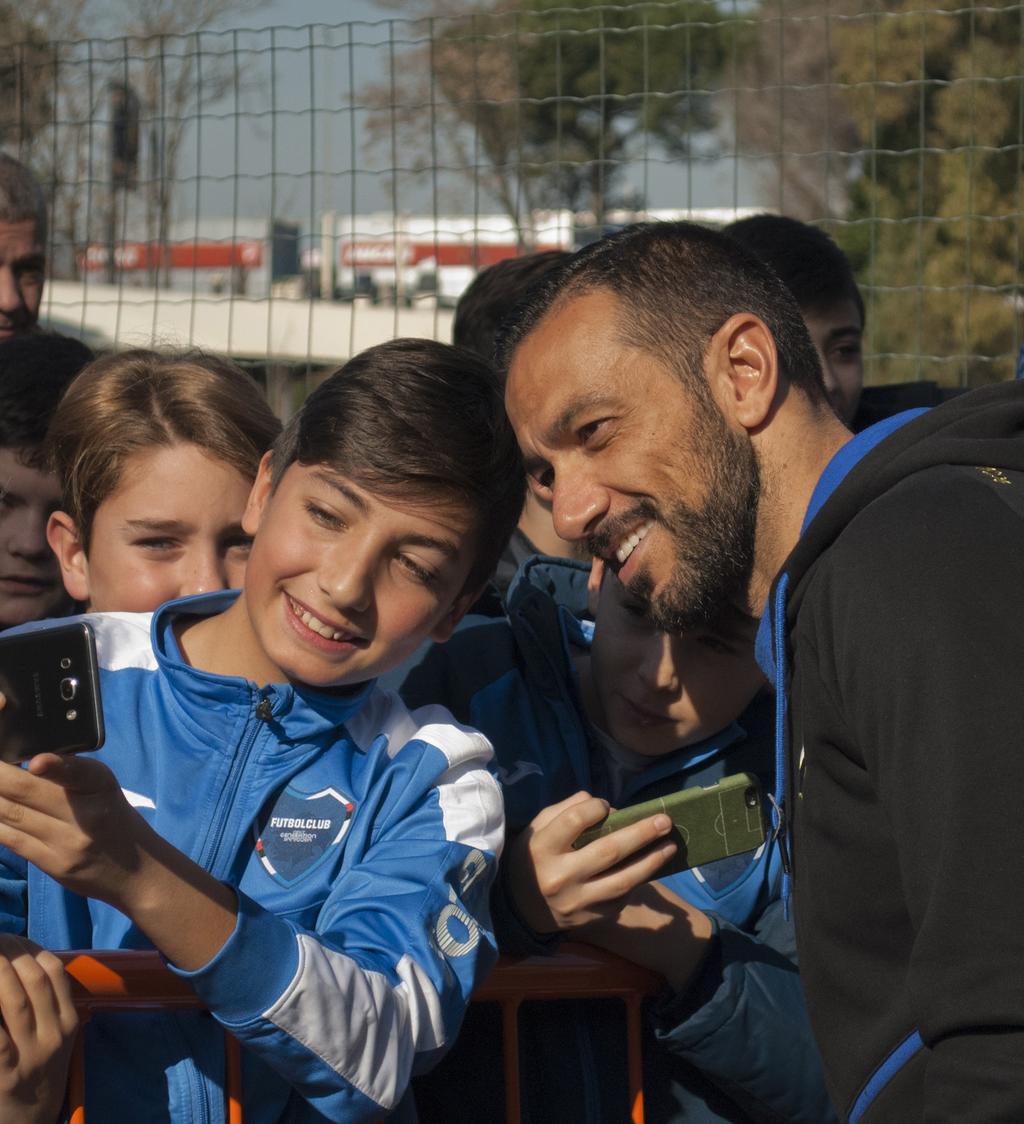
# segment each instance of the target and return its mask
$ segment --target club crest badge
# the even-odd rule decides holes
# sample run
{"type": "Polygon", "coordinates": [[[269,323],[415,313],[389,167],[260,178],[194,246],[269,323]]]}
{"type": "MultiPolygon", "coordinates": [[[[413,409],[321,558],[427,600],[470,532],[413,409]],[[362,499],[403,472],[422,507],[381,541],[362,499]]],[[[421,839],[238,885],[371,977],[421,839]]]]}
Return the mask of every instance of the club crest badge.
{"type": "Polygon", "coordinates": [[[255,849],[261,863],[269,874],[284,885],[291,885],[320,865],[341,841],[349,826],[354,809],[353,803],[333,788],[327,788],[311,794],[301,792],[289,786],[280,794],[263,822],[261,831],[258,827],[255,849]]]}

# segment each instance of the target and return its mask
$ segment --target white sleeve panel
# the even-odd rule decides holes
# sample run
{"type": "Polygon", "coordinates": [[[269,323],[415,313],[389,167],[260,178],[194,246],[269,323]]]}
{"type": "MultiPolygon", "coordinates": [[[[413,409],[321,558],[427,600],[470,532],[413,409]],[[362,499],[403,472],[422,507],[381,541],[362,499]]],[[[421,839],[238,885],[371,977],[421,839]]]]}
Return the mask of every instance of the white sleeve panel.
{"type": "Polygon", "coordinates": [[[373,736],[383,735],[388,740],[388,753],[392,758],[411,740],[423,741],[438,750],[448,762],[448,767],[435,781],[446,837],[451,841],[499,855],[503,846],[504,810],[499,784],[484,768],[493,755],[492,745],[483,734],[458,722],[445,708],[437,705],[425,706],[410,712],[394,691],[375,691],[357,716],[346,725],[350,734],[364,750],[373,736]]]}
{"type": "Polygon", "coordinates": [[[96,638],[98,663],[103,670],[113,671],[133,668],[145,670],[156,670],[158,665],[151,641],[152,613],[94,613],[83,618],[92,626],[96,638]]]}
{"type": "Polygon", "coordinates": [[[451,767],[437,783],[438,798],[447,838],[473,848],[500,856],[504,840],[504,808],[500,787],[495,779],[483,769],[478,760],[451,767]]]}
{"type": "Polygon", "coordinates": [[[405,1091],[416,1053],[438,1048],[445,1041],[440,999],[424,970],[407,955],[395,967],[401,982],[394,987],[383,974],[362,969],[354,960],[301,933],[297,935],[299,958],[296,974],[280,999],[264,1014],[265,1018],[318,1056],[346,1081],[387,1111],[394,1108],[405,1091]]]}

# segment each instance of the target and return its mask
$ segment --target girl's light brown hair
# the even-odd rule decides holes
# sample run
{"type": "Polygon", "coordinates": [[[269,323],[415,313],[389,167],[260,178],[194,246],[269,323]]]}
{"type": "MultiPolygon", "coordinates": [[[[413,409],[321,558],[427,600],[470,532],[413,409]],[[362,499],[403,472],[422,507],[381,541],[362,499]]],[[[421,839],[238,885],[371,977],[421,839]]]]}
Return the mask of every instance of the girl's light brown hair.
{"type": "Polygon", "coordinates": [[[213,458],[229,463],[248,479],[254,479],[260,459],[275,440],[282,426],[253,380],[228,359],[192,351],[173,354],[137,349],[107,355],[88,365],[69,385],[52,419],[47,436],[48,458],[61,483],[63,508],[75,522],[84,549],[88,551],[94,517],[99,506],[119,487],[128,459],[141,451],[178,444],[193,444],[213,458]]]}

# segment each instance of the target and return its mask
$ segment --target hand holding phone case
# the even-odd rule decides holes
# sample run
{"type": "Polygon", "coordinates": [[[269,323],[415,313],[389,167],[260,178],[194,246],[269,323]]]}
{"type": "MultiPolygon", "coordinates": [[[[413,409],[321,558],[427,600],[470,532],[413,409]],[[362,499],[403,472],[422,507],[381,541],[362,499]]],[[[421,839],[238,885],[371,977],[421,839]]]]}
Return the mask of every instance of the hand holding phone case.
{"type": "Polygon", "coordinates": [[[582,833],[573,844],[577,849],[600,837],[661,812],[667,814],[673,821],[673,830],[657,843],[670,839],[677,843],[678,850],[654,876],[659,877],[755,849],[765,841],[765,834],[759,782],[752,774],[740,773],[722,779],[712,786],[690,788],[612,812],[600,823],[582,833]]]}

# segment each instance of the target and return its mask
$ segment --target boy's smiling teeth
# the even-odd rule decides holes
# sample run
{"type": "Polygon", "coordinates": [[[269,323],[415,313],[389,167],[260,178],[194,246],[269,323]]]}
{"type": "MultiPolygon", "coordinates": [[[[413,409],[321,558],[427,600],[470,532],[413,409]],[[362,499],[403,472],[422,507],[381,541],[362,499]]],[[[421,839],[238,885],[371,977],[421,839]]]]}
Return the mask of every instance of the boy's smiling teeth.
{"type": "Polygon", "coordinates": [[[619,565],[623,565],[654,524],[653,521],[648,521],[635,529],[619,546],[616,551],[616,558],[619,565]]]}
{"type": "Polygon", "coordinates": [[[293,599],[289,598],[293,611],[306,627],[327,639],[337,641],[350,638],[350,633],[337,630],[316,617],[293,599]]]}

